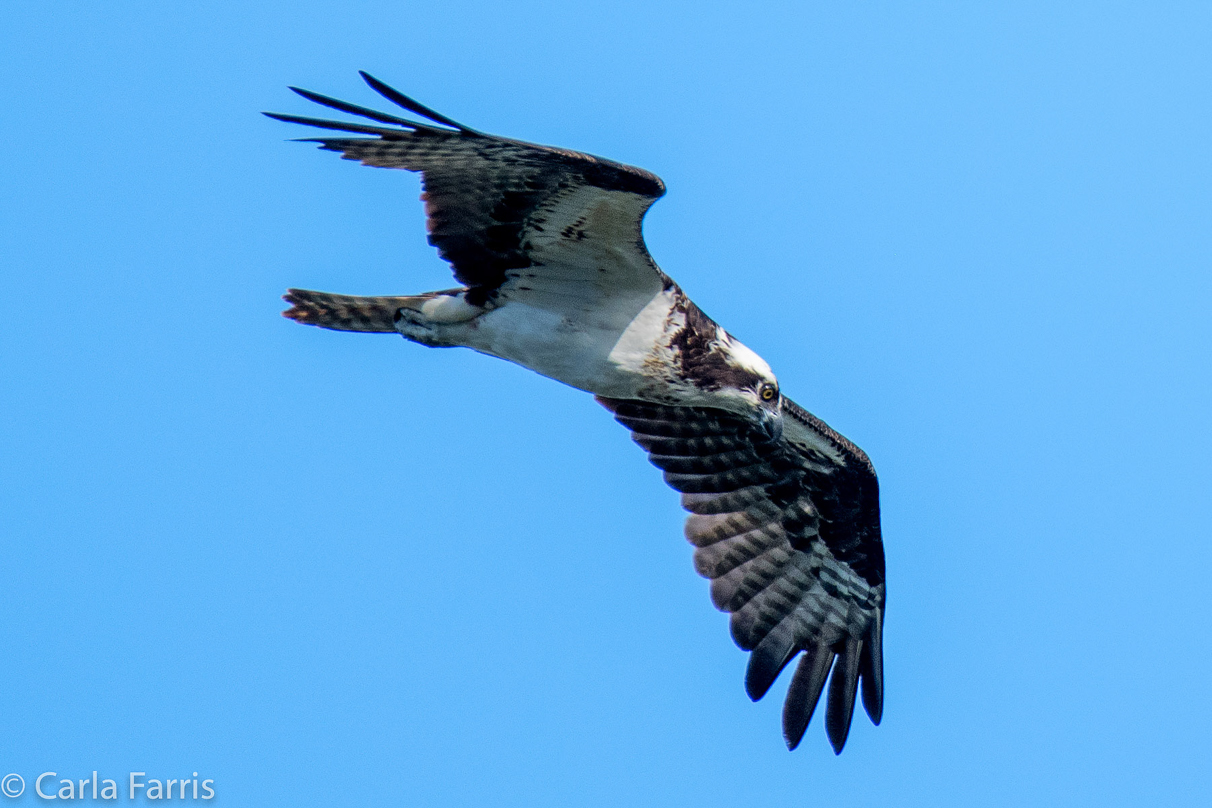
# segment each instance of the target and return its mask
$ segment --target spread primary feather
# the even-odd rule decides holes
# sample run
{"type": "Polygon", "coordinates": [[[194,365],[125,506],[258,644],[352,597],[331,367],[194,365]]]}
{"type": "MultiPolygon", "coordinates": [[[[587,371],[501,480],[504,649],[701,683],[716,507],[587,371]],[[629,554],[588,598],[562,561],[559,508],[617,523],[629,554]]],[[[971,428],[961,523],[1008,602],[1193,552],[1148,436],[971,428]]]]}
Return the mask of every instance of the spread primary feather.
{"type": "Polygon", "coordinates": [[[783,733],[789,748],[798,746],[828,680],[824,727],[836,753],[845,745],[857,692],[873,722],[880,723],[883,699],[882,634],[885,588],[877,480],[864,452],[782,394],[768,364],[705,315],[654,262],[642,241],[641,222],[646,211],[665,191],[662,180],[644,170],[585,154],[490,136],[457,123],[363,73],[373,90],[426,122],[402,118],[302,90],[294,90],[315,103],[385,124],[380,126],[269,113],[272,118],[366,137],[314,137],[321,147],[366,165],[420,172],[429,241],[451,266],[459,288],[408,296],[362,297],[289,289],[286,316],[304,324],[345,331],[396,333],[425,346],[465,346],[515,363],[594,395],[631,434],[682,497],[696,571],[711,580],[711,601],[731,616],[732,639],[751,654],[744,685],[751,699],[761,699],[786,665],[799,658],[784,704],[783,733]]]}

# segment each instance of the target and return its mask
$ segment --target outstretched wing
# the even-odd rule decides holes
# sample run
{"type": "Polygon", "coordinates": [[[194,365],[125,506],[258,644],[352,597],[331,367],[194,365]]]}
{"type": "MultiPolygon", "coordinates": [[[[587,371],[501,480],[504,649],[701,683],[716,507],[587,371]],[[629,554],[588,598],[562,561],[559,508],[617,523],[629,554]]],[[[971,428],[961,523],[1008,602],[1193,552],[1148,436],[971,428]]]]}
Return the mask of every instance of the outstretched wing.
{"type": "Polygon", "coordinates": [[[452,267],[457,280],[470,288],[468,300],[478,305],[503,295],[553,307],[588,310],[610,295],[659,291],[665,279],[648,254],[641,235],[641,221],[650,204],[665,193],[664,183],[650,172],[594,156],[487,135],[458,124],[362,72],[367,83],[386,99],[434,123],[411,121],[296,88],[290,89],[310,100],[333,109],[392,125],[386,127],[269,113],[273,119],[376,137],[307,139],[366,165],[421,172],[430,242],[452,267]]]}
{"type": "Polygon", "coordinates": [[[668,484],[682,493],[682,504],[691,514],[686,523],[686,536],[695,547],[694,560],[697,572],[712,580],[711,596],[715,606],[731,614],[731,633],[738,646],[751,652],[745,686],[752,700],[760,699],[795,655],[803,653],[788,690],[783,713],[784,736],[790,749],[799,745],[832,668],[825,718],[827,734],[836,753],[846,742],[860,680],[864,707],[877,725],[882,713],[882,624],[885,594],[884,561],[879,521],[877,480],[869,460],[860,450],[793,402],[783,399],[784,435],[774,442],[744,418],[718,409],[662,406],[639,401],[599,399],[663,471],[668,484]]]}

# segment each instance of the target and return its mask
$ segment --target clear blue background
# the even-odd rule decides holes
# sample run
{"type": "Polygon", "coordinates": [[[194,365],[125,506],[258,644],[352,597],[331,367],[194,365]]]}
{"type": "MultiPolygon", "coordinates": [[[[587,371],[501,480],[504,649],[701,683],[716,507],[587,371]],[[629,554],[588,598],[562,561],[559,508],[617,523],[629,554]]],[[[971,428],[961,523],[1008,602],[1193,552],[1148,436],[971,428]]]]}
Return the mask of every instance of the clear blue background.
{"type": "Polygon", "coordinates": [[[703,5],[696,3],[9,3],[2,10],[0,286],[0,603],[0,774],[206,776],[226,805],[1199,805],[1212,788],[1208,616],[1212,267],[1212,11],[1206,3],[1108,2],[703,5]],[[657,171],[671,188],[645,224],[650,250],[706,311],[772,362],[789,394],[868,450],[880,472],[889,579],[885,723],[876,729],[859,713],[843,756],[830,753],[818,716],[799,751],[786,753],[778,729],[785,678],[756,706],[742,692],[745,661],[692,569],[675,494],[592,398],[470,351],[429,351],[398,339],[304,329],[277,316],[288,285],[355,293],[407,293],[450,286],[448,271],[425,244],[415,177],[361,167],[284,139],[306,135],[257,111],[312,112],[287,83],[370,104],[359,67],[476,128],[610,156],[657,171]]]}

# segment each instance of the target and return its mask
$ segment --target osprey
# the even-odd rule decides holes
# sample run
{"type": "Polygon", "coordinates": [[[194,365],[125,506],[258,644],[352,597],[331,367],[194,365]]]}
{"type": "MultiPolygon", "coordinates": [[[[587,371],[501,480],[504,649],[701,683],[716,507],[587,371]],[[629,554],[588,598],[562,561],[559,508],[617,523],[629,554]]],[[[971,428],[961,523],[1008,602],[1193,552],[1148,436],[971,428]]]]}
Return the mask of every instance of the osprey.
{"type": "Polygon", "coordinates": [[[886,587],[876,477],[871,462],[860,449],[782,394],[770,366],[702,312],[652,260],[642,238],[644,212],[666,191],[661,179],[646,171],[590,155],[489,135],[456,123],[362,72],[371,89],[427,122],[406,119],[292,87],[303,98],[386,126],[265,113],[278,120],[371,137],[306,139],[366,165],[421,173],[429,242],[452,267],[459,288],[406,296],[358,297],[290,288],[284,316],[304,324],[345,331],[396,333],[425,346],[466,346],[594,394],[647,452],[690,514],[685,527],[698,573],[710,579],[714,606],[731,614],[731,636],[750,656],[744,684],[753,701],[761,698],[792,659],[800,656],[783,705],[783,734],[790,750],[801,740],[828,679],[824,726],[836,754],[845,746],[857,691],[871,720],[878,725],[883,710],[882,627],[886,587]]]}

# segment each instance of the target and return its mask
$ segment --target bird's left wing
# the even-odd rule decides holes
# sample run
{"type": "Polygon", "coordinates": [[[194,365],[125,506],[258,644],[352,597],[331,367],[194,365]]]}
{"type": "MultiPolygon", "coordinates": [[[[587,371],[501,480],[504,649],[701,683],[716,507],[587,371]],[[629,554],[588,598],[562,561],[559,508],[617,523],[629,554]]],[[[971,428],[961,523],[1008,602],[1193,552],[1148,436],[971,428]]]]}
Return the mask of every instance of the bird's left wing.
{"type": "Polygon", "coordinates": [[[783,712],[784,735],[790,749],[799,744],[832,668],[826,710],[826,730],[835,752],[840,752],[847,737],[860,680],[864,707],[875,724],[880,721],[883,700],[882,631],[885,592],[883,547],[880,534],[877,480],[869,460],[859,449],[787,398],[783,400],[784,436],[774,441],[747,419],[721,410],[599,398],[647,452],[689,512],[685,535],[695,547],[695,570],[712,581],[711,594],[714,605],[730,614],[734,642],[751,653],[746,678],[747,694],[760,700],[784,667],[803,651],[788,691],[783,712]]]}
{"type": "Polygon", "coordinates": [[[468,301],[478,305],[502,296],[583,314],[599,308],[604,298],[634,293],[651,297],[666,280],[652,260],[641,237],[641,221],[649,206],[666,191],[660,179],[647,171],[591,155],[484,134],[449,119],[362,72],[363,78],[377,93],[429,122],[408,120],[301,89],[292,90],[315,103],[391,126],[376,126],[265,112],[278,120],[374,137],[312,138],[324,148],[371,166],[404,169],[422,174],[429,241],[451,266],[456,279],[469,288],[468,301]]]}

